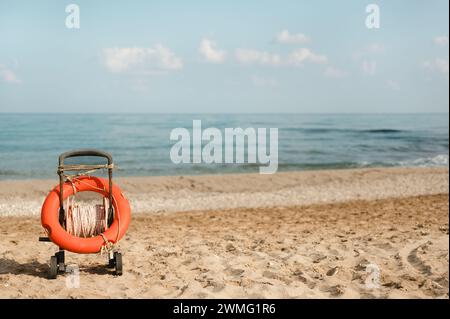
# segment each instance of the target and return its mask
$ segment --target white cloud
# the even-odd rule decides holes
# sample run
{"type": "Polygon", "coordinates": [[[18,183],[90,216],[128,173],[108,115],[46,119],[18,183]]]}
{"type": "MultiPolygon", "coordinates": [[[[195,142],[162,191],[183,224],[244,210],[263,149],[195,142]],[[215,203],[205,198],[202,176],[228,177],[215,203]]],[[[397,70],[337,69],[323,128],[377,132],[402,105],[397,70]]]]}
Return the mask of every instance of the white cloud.
{"type": "Polygon", "coordinates": [[[19,80],[15,73],[11,70],[2,65],[0,65],[0,77],[3,82],[14,84],[18,84],[21,83],[21,80],[19,80]]]}
{"type": "Polygon", "coordinates": [[[277,34],[276,39],[278,43],[289,44],[301,44],[309,42],[310,39],[305,35],[301,33],[293,34],[292,34],[287,30],[282,30],[281,32],[277,34]]]}
{"type": "Polygon", "coordinates": [[[235,56],[238,62],[245,64],[250,64],[273,65],[277,65],[281,64],[281,57],[277,54],[273,54],[261,51],[250,49],[244,49],[238,48],[235,52],[235,56]]]}
{"type": "MultiPolygon", "coordinates": [[[[447,56],[447,59],[443,58],[436,58],[432,60],[425,61],[423,64],[424,68],[429,70],[430,71],[439,73],[443,75],[448,79],[449,75],[449,61],[447,56]]],[[[449,43],[449,39],[448,36],[442,35],[444,36],[438,36],[434,38],[434,43],[439,46],[446,47],[448,47],[449,43]]]]}
{"type": "Polygon", "coordinates": [[[435,45],[436,44],[440,46],[448,46],[449,44],[449,40],[448,36],[438,36],[434,38],[435,45]]]}
{"type": "Polygon", "coordinates": [[[128,71],[140,73],[181,69],[183,66],[182,60],[178,57],[169,49],[162,45],[158,44],[156,46],[148,48],[141,48],[137,47],[131,48],[105,48],[102,52],[102,56],[104,63],[108,70],[114,73],[128,72],[128,71]]]}
{"type": "Polygon", "coordinates": [[[373,61],[364,60],[361,65],[362,72],[367,75],[375,75],[377,68],[377,62],[372,60],[373,61]]]}
{"type": "Polygon", "coordinates": [[[277,66],[289,66],[289,65],[301,67],[306,63],[311,63],[320,64],[327,63],[327,57],[323,55],[316,54],[307,48],[303,48],[292,51],[287,57],[282,57],[278,54],[269,53],[267,52],[250,49],[236,49],[235,56],[237,61],[243,64],[255,64],[277,66]]]}
{"type": "Polygon", "coordinates": [[[297,66],[302,66],[305,62],[309,62],[313,63],[322,64],[327,62],[327,57],[323,55],[320,55],[316,54],[309,49],[305,48],[301,48],[294,51],[288,56],[288,64],[291,64],[297,66]]]}
{"type": "Polygon", "coordinates": [[[428,70],[440,73],[448,77],[449,73],[449,60],[437,58],[431,61],[427,61],[422,65],[428,70]]]}
{"type": "Polygon", "coordinates": [[[216,49],[216,45],[214,42],[207,39],[203,39],[200,44],[199,51],[203,56],[205,60],[211,63],[221,63],[225,62],[226,52],[221,50],[216,49]]]}
{"type": "Polygon", "coordinates": [[[333,67],[329,66],[331,67],[327,67],[324,73],[324,76],[328,78],[344,78],[348,76],[348,72],[341,70],[337,68],[333,67]]]}

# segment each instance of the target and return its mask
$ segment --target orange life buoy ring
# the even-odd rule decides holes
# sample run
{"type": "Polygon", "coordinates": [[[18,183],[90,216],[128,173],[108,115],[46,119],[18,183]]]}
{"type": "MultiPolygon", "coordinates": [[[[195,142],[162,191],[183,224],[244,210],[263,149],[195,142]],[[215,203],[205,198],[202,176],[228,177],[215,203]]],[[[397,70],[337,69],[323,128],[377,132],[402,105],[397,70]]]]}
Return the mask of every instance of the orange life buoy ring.
{"type": "MultiPolygon", "coordinates": [[[[86,254],[99,252],[106,243],[104,238],[100,235],[94,237],[86,238],[77,237],[70,234],[63,228],[59,222],[59,209],[60,205],[59,194],[59,184],[47,196],[42,207],[41,216],[41,224],[48,232],[48,238],[62,249],[77,253],[82,253],[86,254]]],[[[131,211],[129,203],[122,193],[119,187],[113,184],[112,191],[113,198],[114,218],[113,222],[109,228],[102,234],[110,243],[115,243],[124,236],[129,225],[131,217],[131,211]]],[[[73,181],[64,183],[63,188],[63,200],[74,194],[74,186],[77,192],[90,191],[99,193],[108,198],[109,190],[109,185],[108,181],[102,178],[91,176],[81,176],[73,179],[73,181]]]]}

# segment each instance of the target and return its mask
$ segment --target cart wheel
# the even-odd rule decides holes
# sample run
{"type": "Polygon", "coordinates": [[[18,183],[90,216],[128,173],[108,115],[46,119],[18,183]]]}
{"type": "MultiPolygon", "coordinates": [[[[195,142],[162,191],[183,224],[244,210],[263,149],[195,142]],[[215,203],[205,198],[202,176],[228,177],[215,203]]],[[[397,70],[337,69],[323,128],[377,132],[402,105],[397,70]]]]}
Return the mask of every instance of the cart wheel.
{"type": "Polygon", "coordinates": [[[59,251],[55,254],[57,261],[58,267],[58,271],[61,272],[65,272],[65,256],[64,251],[59,251]]]}
{"type": "Polygon", "coordinates": [[[55,279],[57,278],[58,266],[57,257],[55,256],[51,256],[50,261],[49,275],[49,279],[55,279]]]}
{"type": "Polygon", "coordinates": [[[121,276],[122,274],[122,257],[121,253],[117,252],[115,252],[114,255],[115,269],[115,273],[117,276],[121,276]]]}
{"type": "Polygon", "coordinates": [[[108,262],[107,268],[111,269],[115,268],[115,260],[114,258],[110,258],[109,257],[108,262]]]}
{"type": "Polygon", "coordinates": [[[114,252],[110,251],[109,253],[108,251],[108,263],[107,268],[112,269],[116,268],[115,267],[115,257],[114,252]]]}

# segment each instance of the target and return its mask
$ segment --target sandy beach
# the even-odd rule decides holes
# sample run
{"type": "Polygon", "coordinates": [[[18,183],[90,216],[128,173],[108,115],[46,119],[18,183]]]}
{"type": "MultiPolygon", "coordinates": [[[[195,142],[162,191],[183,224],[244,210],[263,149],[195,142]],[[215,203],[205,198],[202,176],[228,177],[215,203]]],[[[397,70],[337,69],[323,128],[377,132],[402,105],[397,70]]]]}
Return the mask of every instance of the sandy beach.
{"type": "Polygon", "coordinates": [[[448,232],[449,204],[448,193],[449,181],[447,168],[374,168],[370,169],[289,172],[272,175],[245,174],[205,176],[153,177],[119,178],[115,180],[129,199],[133,210],[133,218],[129,231],[120,244],[124,259],[124,276],[116,277],[105,268],[106,256],[66,254],[66,263],[79,265],[80,273],[80,288],[71,288],[66,285],[67,274],[52,280],[46,279],[47,261],[57,248],[52,243],[38,243],[37,238],[44,234],[39,220],[40,208],[47,193],[58,180],[32,180],[0,181],[0,298],[289,298],[448,298],[449,236],[448,232]]]}

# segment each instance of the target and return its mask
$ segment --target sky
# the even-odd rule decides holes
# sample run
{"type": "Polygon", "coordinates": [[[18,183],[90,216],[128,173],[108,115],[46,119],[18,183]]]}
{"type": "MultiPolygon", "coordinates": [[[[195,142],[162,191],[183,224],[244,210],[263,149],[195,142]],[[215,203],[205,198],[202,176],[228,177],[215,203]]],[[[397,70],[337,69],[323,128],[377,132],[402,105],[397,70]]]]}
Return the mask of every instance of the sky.
{"type": "Polygon", "coordinates": [[[139,113],[383,113],[449,112],[449,15],[449,2],[445,0],[349,1],[299,0],[269,1],[265,0],[233,1],[44,1],[0,0],[0,112],[139,113]],[[379,9],[379,28],[368,28],[366,6],[376,4],[379,9]],[[66,21],[73,27],[73,11],[66,12],[66,5],[75,4],[79,7],[79,28],[67,28],[66,21]]]}

